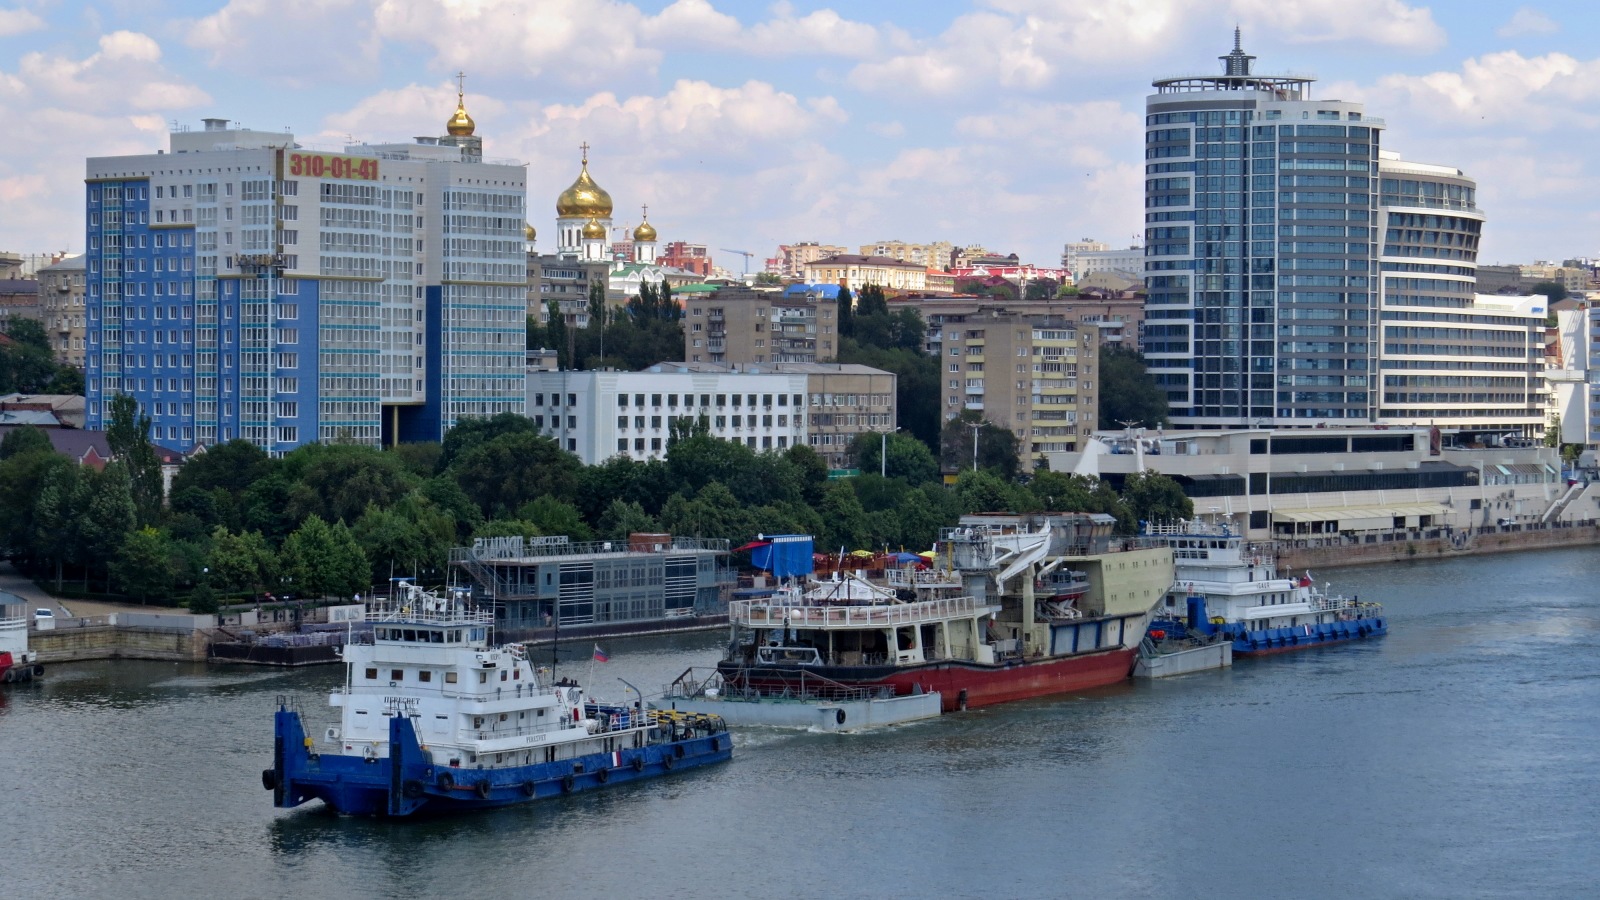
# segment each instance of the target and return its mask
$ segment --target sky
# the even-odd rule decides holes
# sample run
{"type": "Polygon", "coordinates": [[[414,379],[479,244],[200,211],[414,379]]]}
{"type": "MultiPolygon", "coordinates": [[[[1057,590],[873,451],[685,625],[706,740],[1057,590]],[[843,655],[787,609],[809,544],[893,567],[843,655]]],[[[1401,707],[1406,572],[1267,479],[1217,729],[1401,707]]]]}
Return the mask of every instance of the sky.
{"type": "Polygon", "coordinates": [[[1237,25],[1260,73],[1312,75],[1316,98],[1360,101],[1388,123],[1382,144],[1411,160],[1457,166],[1476,179],[1487,222],[1479,261],[1485,264],[1600,256],[1600,155],[1591,151],[1600,125],[1600,8],[1585,2],[1416,4],[1397,0],[895,0],[851,3],[621,0],[0,0],[0,250],[33,253],[83,249],[83,158],[163,149],[173,123],[198,129],[201,117],[222,117],[265,131],[290,129],[304,146],[330,149],[441,134],[454,108],[458,70],[488,157],[528,163],[529,216],[543,250],[553,248],[555,198],[579,172],[579,144],[590,144],[590,173],[614,197],[616,225],[635,224],[645,203],[662,240],[706,243],[719,264],[739,272],[749,251],[752,272],[781,244],[810,240],[850,247],[887,240],[978,244],[1040,264],[1058,264],[1063,242],[1089,237],[1129,247],[1142,229],[1142,110],[1154,78],[1218,72],[1237,25]]]}

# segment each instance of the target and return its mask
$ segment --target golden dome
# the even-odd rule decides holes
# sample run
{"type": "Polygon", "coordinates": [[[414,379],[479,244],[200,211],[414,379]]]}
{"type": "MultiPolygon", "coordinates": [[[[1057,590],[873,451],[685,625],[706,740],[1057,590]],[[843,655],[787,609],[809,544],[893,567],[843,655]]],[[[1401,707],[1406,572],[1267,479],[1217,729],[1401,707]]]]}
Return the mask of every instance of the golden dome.
{"type": "Polygon", "coordinates": [[[470,136],[474,134],[475,128],[475,122],[467,113],[464,108],[464,97],[458,93],[458,106],[456,112],[447,122],[447,133],[452,136],[470,136]]]}
{"type": "Polygon", "coordinates": [[[525,241],[532,242],[536,240],[536,228],[530,224],[525,224],[524,233],[525,241]]]}
{"type": "Polygon", "coordinates": [[[657,230],[646,220],[635,230],[633,236],[635,241],[646,242],[653,242],[657,240],[657,230]]]}
{"type": "Polygon", "coordinates": [[[610,195],[594,182],[587,170],[586,153],[582,170],[571,186],[559,196],[556,206],[558,216],[597,219],[610,219],[614,207],[610,195]]]}
{"type": "Polygon", "coordinates": [[[598,223],[599,222],[592,218],[582,227],[582,237],[587,240],[590,239],[597,239],[604,240],[607,235],[607,229],[598,223]]]}

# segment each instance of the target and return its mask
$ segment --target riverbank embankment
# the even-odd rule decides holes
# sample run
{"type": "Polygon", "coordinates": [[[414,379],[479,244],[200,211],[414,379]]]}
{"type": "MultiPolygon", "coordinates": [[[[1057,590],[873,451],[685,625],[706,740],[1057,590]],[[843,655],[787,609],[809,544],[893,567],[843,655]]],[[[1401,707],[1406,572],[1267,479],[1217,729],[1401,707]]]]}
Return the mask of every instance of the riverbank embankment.
{"type": "Polygon", "coordinates": [[[1414,559],[1429,559],[1592,545],[1600,544],[1600,523],[1554,527],[1518,526],[1461,531],[1411,533],[1401,532],[1371,536],[1332,537],[1305,541],[1281,541],[1276,544],[1275,554],[1279,569],[1314,569],[1341,566],[1368,565],[1414,559]]]}

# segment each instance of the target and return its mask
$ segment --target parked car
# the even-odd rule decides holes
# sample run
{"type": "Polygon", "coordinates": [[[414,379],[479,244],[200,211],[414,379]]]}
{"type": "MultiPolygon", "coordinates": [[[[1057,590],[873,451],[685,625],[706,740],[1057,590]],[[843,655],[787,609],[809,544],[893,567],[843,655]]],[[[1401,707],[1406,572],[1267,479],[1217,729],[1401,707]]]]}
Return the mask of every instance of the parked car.
{"type": "Polygon", "coordinates": [[[35,618],[36,622],[43,620],[49,620],[53,621],[55,617],[53,610],[46,608],[36,608],[35,613],[35,618]]]}

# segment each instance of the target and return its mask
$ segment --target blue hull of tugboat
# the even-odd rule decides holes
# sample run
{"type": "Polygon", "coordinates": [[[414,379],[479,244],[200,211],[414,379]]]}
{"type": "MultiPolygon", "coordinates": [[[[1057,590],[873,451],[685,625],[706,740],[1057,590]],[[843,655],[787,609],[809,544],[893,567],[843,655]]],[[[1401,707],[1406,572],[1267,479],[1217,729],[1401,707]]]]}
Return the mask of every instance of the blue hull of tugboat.
{"type": "Polygon", "coordinates": [[[612,753],[596,753],[577,758],[523,766],[474,769],[434,765],[421,748],[410,720],[400,715],[390,719],[390,757],[384,758],[312,753],[299,712],[280,707],[275,718],[274,767],[263,772],[263,785],[274,792],[275,807],[290,808],[318,798],[339,814],[398,817],[496,808],[650,778],[731,759],[732,739],[726,731],[637,748],[619,749],[621,765],[615,765],[612,753]]]}
{"type": "Polygon", "coordinates": [[[1387,623],[1384,617],[1375,617],[1261,630],[1246,630],[1232,622],[1219,627],[1221,632],[1232,641],[1234,656],[1259,656],[1298,651],[1333,644],[1378,637],[1387,634],[1387,623]]]}

